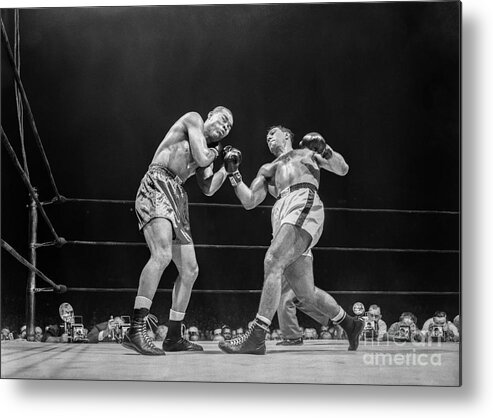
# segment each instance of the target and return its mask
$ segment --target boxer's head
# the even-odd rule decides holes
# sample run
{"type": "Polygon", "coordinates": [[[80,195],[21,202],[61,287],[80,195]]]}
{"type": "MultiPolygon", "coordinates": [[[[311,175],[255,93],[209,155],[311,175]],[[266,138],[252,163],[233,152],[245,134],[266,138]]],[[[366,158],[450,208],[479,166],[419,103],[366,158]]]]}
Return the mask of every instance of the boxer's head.
{"type": "Polygon", "coordinates": [[[267,144],[271,153],[276,156],[278,156],[292,149],[292,143],[294,136],[293,132],[289,129],[280,125],[270,127],[267,133],[267,144]]]}
{"type": "Polygon", "coordinates": [[[218,106],[209,112],[207,119],[204,123],[204,135],[207,139],[207,143],[213,143],[218,142],[228,135],[233,125],[233,115],[231,111],[225,107],[221,106],[218,106]]]}

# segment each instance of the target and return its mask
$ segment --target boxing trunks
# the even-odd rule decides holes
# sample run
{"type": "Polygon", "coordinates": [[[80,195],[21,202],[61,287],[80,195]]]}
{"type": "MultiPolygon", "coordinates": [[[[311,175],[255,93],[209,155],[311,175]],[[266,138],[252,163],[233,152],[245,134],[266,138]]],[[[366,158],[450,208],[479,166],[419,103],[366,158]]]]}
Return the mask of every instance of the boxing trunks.
{"type": "Polygon", "coordinates": [[[308,250],[303,254],[311,256],[311,249],[316,245],[319,240],[323,230],[324,220],[324,209],[323,204],[318,195],[317,189],[313,184],[307,183],[299,183],[282,190],[272,210],[271,218],[273,234],[274,238],[283,224],[291,224],[299,227],[309,233],[312,238],[308,250]]]}
{"type": "Polygon", "coordinates": [[[173,244],[183,245],[192,244],[188,206],[188,197],[186,192],[182,185],[182,180],[168,169],[162,165],[156,164],[151,164],[147,172],[141,181],[137,194],[135,204],[135,209],[138,220],[140,231],[152,220],[156,218],[164,218],[169,220],[173,226],[173,244]]]}

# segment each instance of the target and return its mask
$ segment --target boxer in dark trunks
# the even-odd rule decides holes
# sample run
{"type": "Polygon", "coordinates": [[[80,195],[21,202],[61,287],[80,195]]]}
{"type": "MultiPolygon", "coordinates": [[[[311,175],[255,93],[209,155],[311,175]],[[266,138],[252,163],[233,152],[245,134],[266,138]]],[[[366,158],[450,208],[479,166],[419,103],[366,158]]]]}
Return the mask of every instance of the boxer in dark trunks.
{"type": "Polygon", "coordinates": [[[258,313],[252,325],[245,334],[232,340],[219,343],[219,349],[230,354],[265,354],[265,335],[280,302],[282,280],[287,280],[302,305],[309,306],[327,316],[346,331],[349,342],[349,350],[356,350],[364,323],[348,315],[332,296],[314,285],[312,247],[316,245],[322,233],[324,220],[324,206],[317,193],[320,177],[320,168],[342,176],[346,175],[349,168],[343,157],[328,146],[322,136],[315,132],[306,135],[300,143],[300,149],[294,150],[292,146],[293,132],[279,125],[270,129],[267,135],[267,143],[270,151],[277,158],[272,162],[262,166],[250,187],[243,183],[238,168],[241,161],[241,152],[229,146],[225,148],[224,163],[235,192],[242,204],[247,210],[255,208],[264,200],[268,192],[278,199],[272,210],[273,239],[264,259],[264,281],[258,313]]]}
{"type": "Polygon", "coordinates": [[[140,229],[143,233],[150,251],[150,258],[141,273],[131,326],[124,339],[123,346],[145,355],[164,355],[166,351],[203,351],[202,347],[185,340],[182,336],[182,324],[191,294],[192,288],[198,274],[198,267],[190,229],[187,194],[183,186],[186,180],[195,174],[199,186],[205,195],[211,196],[221,187],[227,175],[224,167],[213,173],[213,163],[221,149],[220,141],[229,134],[233,123],[233,116],[230,110],[219,105],[209,113],[205,122],[197,112],[186,113],[171,127],[158,147],[147,172],[141,182],[136,198],[135,207],[140,229]],[[162,274],[172,260],[176,265],[179,275],[174,284],[167,336],[161,349],[155,346],[146,333],[145,318],[148,314],[162,274]]]}

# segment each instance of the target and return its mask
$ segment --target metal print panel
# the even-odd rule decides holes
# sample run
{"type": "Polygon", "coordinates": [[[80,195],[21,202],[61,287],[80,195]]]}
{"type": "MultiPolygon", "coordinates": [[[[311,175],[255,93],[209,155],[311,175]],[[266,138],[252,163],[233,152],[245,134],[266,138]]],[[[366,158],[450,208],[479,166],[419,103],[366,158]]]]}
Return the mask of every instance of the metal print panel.
{"type": "Polygon", "coordinates": [[[2,9],[1,86],[2,164],[1,377],[12,379],[60,379],[457,386],[461,384],[460,169],[461,6],[459,2],[382,2],[366,3],[2,9]]]}

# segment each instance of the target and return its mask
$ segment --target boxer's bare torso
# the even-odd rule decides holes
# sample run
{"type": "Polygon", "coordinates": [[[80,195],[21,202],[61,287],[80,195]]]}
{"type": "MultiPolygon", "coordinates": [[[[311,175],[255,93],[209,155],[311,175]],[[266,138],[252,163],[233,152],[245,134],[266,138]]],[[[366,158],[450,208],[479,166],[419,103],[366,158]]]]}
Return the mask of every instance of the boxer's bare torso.
{"type": "Polygon", "coordinates": [[[158,147],[153,158],[152,163],[156,163],[165,166],[180,178],[184,182],[190,177],[194,175],[199,165],[193,157],[191,150],[188,133],[187,122],[190,118],[195,118],[195,123],[199,123],[199,128],[203,129],[203,120],[191,115],[189,112],[183,116],[171,127],[158,147]]]}
{"type": "Polygon", "coordinates": [[[262,166],[259,171],[259,175],[264,177],[267,181],[269,193],[275,197],[284,189],[295,184],[304,183],[309,183],[318,188],[320,176],[320,169],[315,157],[315,153],[308,149],[298,149],[296,150],[291,150],[281,155],[272,162],[262,166]]]}

